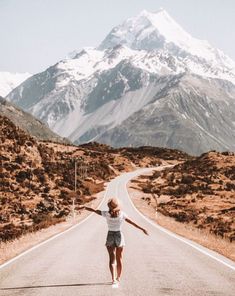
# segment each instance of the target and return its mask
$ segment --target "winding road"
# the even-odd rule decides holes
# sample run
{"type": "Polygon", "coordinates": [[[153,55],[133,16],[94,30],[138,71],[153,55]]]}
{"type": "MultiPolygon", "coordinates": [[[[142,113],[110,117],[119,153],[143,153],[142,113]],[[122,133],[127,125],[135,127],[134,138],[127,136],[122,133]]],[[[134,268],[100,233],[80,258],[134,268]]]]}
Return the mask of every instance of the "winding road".
{"type": "Polygon", "coordinates": [[[107,187],[104,200],[99,209],[106,209],[106,202],[109,197],[118,196],[122,203],[124,211],[136,222],[148,229],[150,236],[146,236],[142,232],[128,224],[124,222],[123,231],[125,235],[126,245],[124,252],[124,265],[123,276],[118,289],[113,289],[110,284],[111,280],[108,268],[108,254],[104,246],[106,237],[107,228],[105,219],[95,214],[91,214],[88,218],[61,234],[28,251],[23,255],[5,264],[0,267],[0,295],[19,296],[39,295],[48,296],[100,295],[104,296],[117,295],[134,296],[181,295],[219,295],[229,296],[235,295],[235,263],[230,260],[199,245],[170,232],[150,221],[137,211],[129,198],[125,184],[132,178],[150,169],[142,169],[137,171],[121,175],[110,182],[107,187]]]}

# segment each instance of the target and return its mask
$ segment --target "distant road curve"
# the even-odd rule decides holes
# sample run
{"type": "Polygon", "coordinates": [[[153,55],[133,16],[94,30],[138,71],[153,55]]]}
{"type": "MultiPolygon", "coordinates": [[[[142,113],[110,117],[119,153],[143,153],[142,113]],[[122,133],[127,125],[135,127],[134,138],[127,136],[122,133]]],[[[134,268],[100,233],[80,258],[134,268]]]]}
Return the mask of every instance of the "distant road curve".
{"type": "Polygon", "coordinates": [[[125,234],[126,244],[124,256],[124,268],[122,280],[119,289],[112,289],[110,276],[108,268],[108,256],[104,245],[107,231],[105,219],[94,214],[69,230],[28,251],[22,256],[0,267],[0,295],[8,296],[48,295],[52,296],[69,295],[85,295],[89,296],[96,295],[108,296],[113,295],[138,295],[145,296],[172,295],[177,296],[194,295],[220,295],[229,296],[235,295],[235,263],[228,259],[197,244],[172,233],[150,221],[137,211],[127,193],[126,184],[132,178],[152,169],[141,169],[134,172],[124,174],[116,178],[109,183],[101,209],[106,209],[106,201],[111,196],[118,196],[122,203],[124,211],[134,220],[149,230],[150,236],[146,236],[140,231],[125,223],[123,229],[125,234]]]}

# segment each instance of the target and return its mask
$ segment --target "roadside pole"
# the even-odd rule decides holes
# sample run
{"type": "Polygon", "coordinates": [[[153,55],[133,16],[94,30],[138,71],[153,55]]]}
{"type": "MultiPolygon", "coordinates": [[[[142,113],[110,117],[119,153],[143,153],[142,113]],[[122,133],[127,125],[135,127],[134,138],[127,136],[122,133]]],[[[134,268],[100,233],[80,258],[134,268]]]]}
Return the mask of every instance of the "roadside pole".
{"type": "Polygon", "coordinates": [[[75,200],[73,197],[72,202],[72,210],[73,220],[73,224],[75,221],[75,200]]]}
{"type": "Polygon", "coordinates": [[[74,181],[75,179],[74,187],[75,193],[77,190],[77,162],[75,158],[75,176],[74,181]]]}
{"type": "MultiPolygon", "coordinates": [[[[75,158],[75,169],[74,184],[74,189],[76,195],[77,187],[77,162],[75,158]]],[[[75,198],[73,198],[72,201],[72,210],[73,224],[75,221],[75,198]]]]}
{"type": "Polygon", "coordinates": [[[158,216],[158,195],[151,191],[151,194],[156,203],[155,210],[155,217],[157,220],[158,216]]]}

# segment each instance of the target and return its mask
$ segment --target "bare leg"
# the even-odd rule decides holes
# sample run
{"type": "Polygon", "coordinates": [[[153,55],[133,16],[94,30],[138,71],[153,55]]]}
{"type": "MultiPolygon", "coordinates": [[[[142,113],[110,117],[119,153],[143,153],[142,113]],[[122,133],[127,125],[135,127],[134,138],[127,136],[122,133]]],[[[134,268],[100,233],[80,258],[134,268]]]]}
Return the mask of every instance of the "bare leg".
{"type": "Polygon", "coordinates": [[[116,253],[117,269],[117,280],[119,281],[121,276],[122,270],[122,259],[123,247],[117,247],[116,249],[116,253]]]}
{"type": "Polygon", "coordinates": [[[114,283],[115,279],[115,272],[114,268],[115,262],[115,247],[107,246],[107,248],[109,255],[109,266],[112,277],[112,280],[114,283]]]}

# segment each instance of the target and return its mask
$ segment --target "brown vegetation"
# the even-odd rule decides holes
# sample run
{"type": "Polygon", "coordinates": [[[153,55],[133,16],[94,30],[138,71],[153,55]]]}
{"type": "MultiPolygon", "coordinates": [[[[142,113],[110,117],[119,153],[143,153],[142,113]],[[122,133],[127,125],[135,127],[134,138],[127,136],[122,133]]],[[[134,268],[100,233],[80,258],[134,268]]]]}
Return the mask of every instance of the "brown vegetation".
{"type": "Polygon", "coordinates": [[[217,236],[227,239],[232,243],[235,239],[235,157],[234,153],[226,152],[222,153],[214,152],[205,153],[198,157],[179,164],[172,168],[169,168],[161,172],[157,171],[151,176],[140,179],[138,185],[144,193],[149,193],[151,197],[146,201],[161,213],[166,216],[173,217],[177,222],[186,223],[198,229],[204,229],[217,236]]]}

